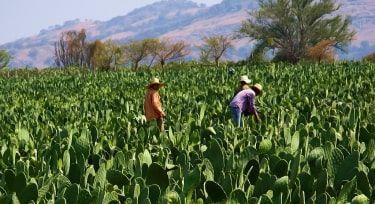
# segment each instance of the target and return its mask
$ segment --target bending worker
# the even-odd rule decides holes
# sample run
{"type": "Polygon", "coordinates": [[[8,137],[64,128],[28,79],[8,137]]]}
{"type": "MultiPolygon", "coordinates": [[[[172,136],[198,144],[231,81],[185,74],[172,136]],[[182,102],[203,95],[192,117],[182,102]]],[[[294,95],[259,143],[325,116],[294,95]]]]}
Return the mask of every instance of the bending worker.
{"type": "Polygon", "coordinates": [[[242,114],[246,115],[245,116],[249,115],[253,115],[256,121],[260,123],[260,119],[257,111],[255,105],[255,97],[260,95],[262,92],[262,86],[259,84],[254,84],[250,89],[246,89],[239,92],[236,95],[231,102],[230,105],[233,120],[236,126],[242,127],[243,126],[241,118],[242,114]]]}

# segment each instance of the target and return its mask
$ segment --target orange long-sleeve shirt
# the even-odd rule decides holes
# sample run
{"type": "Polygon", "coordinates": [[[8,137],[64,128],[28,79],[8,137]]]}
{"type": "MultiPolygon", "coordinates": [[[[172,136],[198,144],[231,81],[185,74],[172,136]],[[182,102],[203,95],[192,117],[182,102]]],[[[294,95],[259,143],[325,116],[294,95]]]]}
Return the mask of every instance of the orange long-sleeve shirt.
{"type": "Polygon", "coordinates": [[[165,115],[162,109],[162,106],[159,93],[155,90],[149,89],[146,94],[144,104],[144,109],[147,122],[148,121],[155,119],[158,119],[164,116],[166,116],[165,115]]]}

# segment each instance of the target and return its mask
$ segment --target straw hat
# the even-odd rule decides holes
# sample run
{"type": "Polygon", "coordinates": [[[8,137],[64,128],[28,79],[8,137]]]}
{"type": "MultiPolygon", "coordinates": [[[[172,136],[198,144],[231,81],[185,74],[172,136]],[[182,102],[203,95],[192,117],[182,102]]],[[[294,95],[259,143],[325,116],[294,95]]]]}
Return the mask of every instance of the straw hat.
{"type": "Polygon", "coordinates": [[[240,77],[240,82],[245,82],[246,84],[250,84],[251,82],[251,81],[248,77],[247,75],[244,75],[240,77]]]}
{"type": "Polygon", "coordinates": [[[158,78],[154,77],[150,80],[150,81],[148,86],[146,87],[151,87],[149,86],[155,85],[164,86],[165,84],[160,82],[160,80],[158,78]]]}
{"type": "Polygon", "coordinates": [[[261,85],[257,83],[254,85],[253,84],[253,88],[257,88],[256,89],[260,91],[258,92],[262,92],[263,88],[262,85],[261,85]]]}

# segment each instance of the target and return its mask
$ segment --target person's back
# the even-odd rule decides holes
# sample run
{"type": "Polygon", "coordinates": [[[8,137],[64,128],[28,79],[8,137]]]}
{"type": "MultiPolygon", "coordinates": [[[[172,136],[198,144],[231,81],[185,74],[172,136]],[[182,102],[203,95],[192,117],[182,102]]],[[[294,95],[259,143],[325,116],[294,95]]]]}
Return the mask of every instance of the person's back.
{"type": "Polygon", "coordinates": [[[240,86],[236,89],[233,97],[234,97],[240,92],[244,90],[250,89],[250,86],[247,84],[240,84],[240,86]]]}
{"type": "Polygon", "coordinates": [[[230,107],[237,108],[239,108],[241,112],[246,111],[253,111],[254,104],[254,100],[256,95],[254,91],[253,90],[249,88],[250,89],[245,89],[237,93],[230,103],[230,107]]]}
{"type": "Polygon", "coordinates": [[[149,89],[146,94],[144,102],[144,106],[145,114],[147,121],[148,121],[159,118],[162,112],[161,107],[160,96],[157,90],[149,89]]]}

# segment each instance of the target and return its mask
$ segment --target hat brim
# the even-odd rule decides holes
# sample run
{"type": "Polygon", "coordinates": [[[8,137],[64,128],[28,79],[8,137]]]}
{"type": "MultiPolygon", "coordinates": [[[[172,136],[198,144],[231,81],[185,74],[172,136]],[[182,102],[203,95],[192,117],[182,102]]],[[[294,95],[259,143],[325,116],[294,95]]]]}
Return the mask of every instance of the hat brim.
{"type": "Polygon", "coordinates": [[[147,84],[147,88],[151,87],[153,85],[158,85],[162,87],[163,86],[165,86],[165,83],[152,83],[148,85],[147,84]]]}
{"type": "Polygon", "coordinates": [[[256,86],[251,87],[256,89],[261,93],[264,91],[262,89],[256,86]]]}
{"type": "Polygon", "coordinates": [[[242,80],[239,82],[245,82],[246,84],[250,84],[251,82],[251,80],[242,80]]]}

